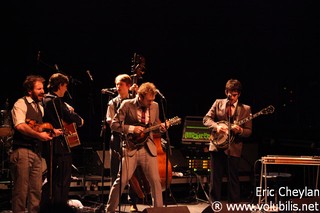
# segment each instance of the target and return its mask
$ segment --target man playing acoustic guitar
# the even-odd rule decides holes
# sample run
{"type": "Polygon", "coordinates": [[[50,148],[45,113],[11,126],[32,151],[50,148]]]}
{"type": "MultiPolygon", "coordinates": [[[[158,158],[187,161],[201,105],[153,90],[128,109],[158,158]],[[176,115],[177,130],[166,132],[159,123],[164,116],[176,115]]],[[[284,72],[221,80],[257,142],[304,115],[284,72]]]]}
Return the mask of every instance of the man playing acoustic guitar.
{"type": "Polygon", "coordinates": [[[241,93],[242,87],[241,82],[235,79],[231,79],[227,81],[225,88],[225,95],[228,97],[224,99],[216,99],[215,101],[203,119],[203,124],[212,130],[212,134],[210,140],[210,147],[209,147],[211,163],[211,172],[210,183],[211,187],[210,194],[214,202],[215,201],[221,201],[221,188],[223,175],[227,174],[228,180],[228,202],[240,202],[239,164],[243,145],[243,140],[251,135],[252,131],[252,122],[251,120],[241,125],[235,125],[236,121],[243,119],[251,115],[251,106],[240,103],[238,99],[241,93]]]}
{"type": "Polygon", "coordinates": [[[112,131],[120,132],[134,140],[126,140],[126,144],[123,150],[122,161],[118,176],[111,188],[107,205],[107,212],[114,212],[119,203],[119,189],[122,192],[136,169],[139,164],[150,184],[152,198],[154,207],[163,207],[162,188],[158,167],[157,152],[157,148],[153,140],[153,130],[145,134],[146,125],[159,126],[155,131],[166,132],[165,124],[160,122],[159,115],[159,108],[158,103],[154,102],[157,91],[155,86],[153,83],[147,82],[140,85],[136,98],[124,100],[113,118],[110,127],[112,131]],[[139,143],[135,144],[135,139],[139,139],[139,143]]]}
{"type": "MultiPolygon", "coordinates": [[[[46,161],[49,175],[47,176],[48,182],[42,187],[41,211],[46,212],[51,204],[67,205],[69,191],[71,179],[72,167],[72,154],[70,148],[76,145],[70,145],[68,137],[70,135],[69,131],[65,126],[74,123],[77,127],[81,127],[84,123],[84,121],[74,110],[74,108],[67,104],[63,99],[64,95],[68,90],[69,78],[65,75],[61,73],[55,73],[50,76],[48,87],[49,93],[45,95],[43,102],[44,104],[44,116],[43,120],[52,124],[56,128],[62,129],[64,133],[63,135],[53,138],[52,147],[47,143],[43,150],[43,155],[46,161]]],[[[80,145],[80,140],[76,140],[79,142],[78,145],[80,145]]]]}

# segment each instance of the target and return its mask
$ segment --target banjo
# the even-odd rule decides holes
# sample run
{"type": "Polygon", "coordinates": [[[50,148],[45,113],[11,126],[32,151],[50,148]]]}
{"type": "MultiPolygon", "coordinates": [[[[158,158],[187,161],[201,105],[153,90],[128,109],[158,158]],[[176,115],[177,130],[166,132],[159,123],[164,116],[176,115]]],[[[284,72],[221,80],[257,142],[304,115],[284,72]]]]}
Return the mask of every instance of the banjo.
{"type": "MultiPolygon", "coordinates": [[[[228,133],[217,133],[216,131],[212,131],[209,138],[210,143],[214,144],[218,149],[224,149],[228,148],[229,142],[229,137],[228,133]]],[[[234,124],[237,125],[241,125],[261,115],[264,115],[273,113],[275,108],[271,105],[267,107],[258,112],[243,119],[239,121],[235,121],[234,124]]],[[[229,122],[227,121],[219,121],[218,124],[219,125],[224,127],[227,128],[229,127],[229,122]]],[[[235,136],[231,131],[230,139],[230,143],[232,143],[235,137],[235,136]]],[[[233,125],[232,123],[231,126],[233,125]]]]}

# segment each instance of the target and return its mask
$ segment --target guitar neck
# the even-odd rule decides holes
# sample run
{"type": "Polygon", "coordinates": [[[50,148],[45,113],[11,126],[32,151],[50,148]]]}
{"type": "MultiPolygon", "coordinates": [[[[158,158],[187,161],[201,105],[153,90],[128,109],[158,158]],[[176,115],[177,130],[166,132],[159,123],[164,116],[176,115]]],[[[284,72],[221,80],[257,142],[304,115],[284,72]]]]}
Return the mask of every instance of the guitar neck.
{"type": "Polygon", "coordinates": [[[248,117],[241,120],[237,122],[237,125],[241,125],[259,116],[263,114],[262,112],[257,112],[259,113],[256,113],[252,115],[251,115],[248,117]]]}

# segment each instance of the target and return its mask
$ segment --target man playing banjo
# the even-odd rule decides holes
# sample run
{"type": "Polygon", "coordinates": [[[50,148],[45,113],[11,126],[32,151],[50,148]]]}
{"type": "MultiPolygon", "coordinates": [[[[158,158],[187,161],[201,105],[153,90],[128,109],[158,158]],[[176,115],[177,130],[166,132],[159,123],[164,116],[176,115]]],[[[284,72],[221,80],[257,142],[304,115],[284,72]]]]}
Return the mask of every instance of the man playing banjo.
{"type": "Polygon", "coordinates": [[[203,124],[211,129],[212,133],[210,137],[210,148],[209,146],[211,165],[211,172],[210,183],[211,187],[210,191],[210,195],[213,201],[221,201],[221,193],[222,179],[225,174],[227,174],[228,180],[228,202],[232,202],[235,203],[240,201],[239,163],[243,146],[243,139],[249,137],[252,133],[252,123],[251,119],[240,125],[235,124],[238,121],[251,116],[251,106],[240,103],[238,99],[241,93],[242,87],[241,82],[235,79],[231,79],[226,82],[225,91],[226,98],[222,99],[216,99],[203,119],[203,124]]]}

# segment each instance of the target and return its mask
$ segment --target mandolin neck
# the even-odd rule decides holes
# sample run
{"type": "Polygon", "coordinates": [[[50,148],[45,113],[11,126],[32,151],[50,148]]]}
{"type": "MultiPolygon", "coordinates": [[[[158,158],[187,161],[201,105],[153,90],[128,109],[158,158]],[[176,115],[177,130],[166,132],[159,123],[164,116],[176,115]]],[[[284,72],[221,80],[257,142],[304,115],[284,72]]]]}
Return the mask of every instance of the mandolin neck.
{"type": "Polygon", "coordinates": [[[151,132],[149,131],[158,130],[156,129],[160,128],[161,124],[158,124],[147,128],[145,128],[143,132],[146,133],[151,132]]]}

